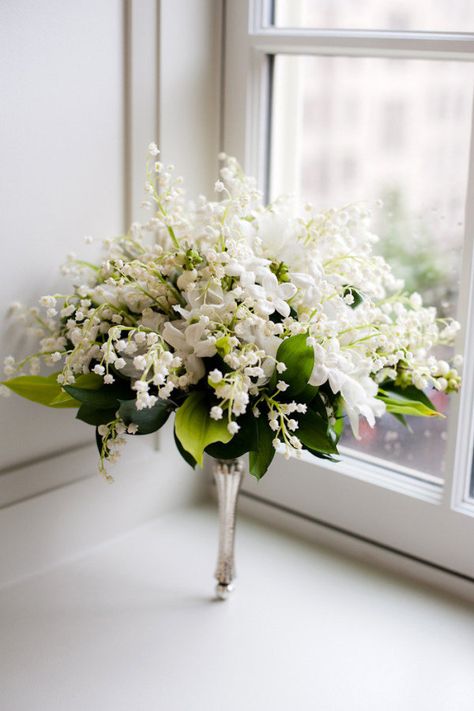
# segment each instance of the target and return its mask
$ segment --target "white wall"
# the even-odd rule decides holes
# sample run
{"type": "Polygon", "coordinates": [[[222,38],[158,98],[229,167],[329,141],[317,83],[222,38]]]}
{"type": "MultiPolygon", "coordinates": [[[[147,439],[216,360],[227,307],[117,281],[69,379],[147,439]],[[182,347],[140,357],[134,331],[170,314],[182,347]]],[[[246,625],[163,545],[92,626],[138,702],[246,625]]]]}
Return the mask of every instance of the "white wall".
{"type": "MultiPolygon", "coordinates": [[[[0,288],[0,356],[28,350],[21,330],[5,321],[6,308],[14,300],[30,303],[40,296],[62,288],[59,267],[68,251],[91,255],[82,239],[87,233],[101,237],[122,231],[131,219],[139,218],[146,146],[151,139],[160,143],[165,161],[175,163],[189,181],[192,192],[208,191],[213,182],[218,148],[220,61],[220,0],[42,0],[4,0],[0,5],[0,154],[0,228],[2,252],[0,288]]],[[[85,487],[80,501],[108,488],[96,478],[92,428],[74,421],[74,412],[49,410],[15,397],[0,401],[0,523],[14,527],[22,516],[15,515],[19,500],[53,495],[42,493],[75,481],[72,487],[85,487]],[[57,455],[75,449],[65,458],[57,455]]],[[[125,451],[119,479],[139,468],[141,493],[135,496],[135,513],[108,529],[98,525],[96,539],[162,510],[159,500],[171,506],[196,496],[200,477],[181,465],[164,432],[161,441],[166,451],[157,452],[152,438],[144,438],[125,451]]],[[[101,516],[100,505],[90,513],[92,530],[101,516]]],[[[123,484],[124,502],[131,495],[123,484]]],[[[61,505],[72,505],[68,494],[61,505]]],[[[60,518],[67,530],[67,515],[60,518]]],[[[74,525],[80,528],[81,514],[74,525]]]]}
{"type": "MultiPolygon", "coordinates": [[[[104,235],[123,230],[123,204],[124,194],[123,151],[124,133],[123,114],[122,7],[119,0],[70,2],[51,0],[39,3],[32,0],[8,0],[0,5],[0,73],[1,77],[0,184],[1,205],[0,229],[2,250],[0,292],[1,357],[28,352],[22,330],[5,320],[7,305],[16,300],[32,304],[40,295],[62,289],[59,267],[69,251],[88,253],[82,237],[87,234],[104,235]]],[[[0,399],[0,428],[2,439],[0,467],[4,468],[88,440],[90,434],[88,426],[77,426],[70,413],[43,410],[38,406],[13,398],[7,400],[0,399]]]]}

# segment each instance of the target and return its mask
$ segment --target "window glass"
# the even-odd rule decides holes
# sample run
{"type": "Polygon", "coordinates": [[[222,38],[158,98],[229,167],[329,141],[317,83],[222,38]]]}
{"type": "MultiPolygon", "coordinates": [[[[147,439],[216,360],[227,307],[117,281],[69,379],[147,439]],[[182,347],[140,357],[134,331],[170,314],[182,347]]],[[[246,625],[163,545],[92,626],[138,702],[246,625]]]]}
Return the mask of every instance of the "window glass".
{"type": "MultiPolygon", "coordinates": [[[[362,201],[370,206],[373,212],[374,230],[381,237],[376,249],[392,263],[396,275],[404,278],[408,289],[420,292],[427,304],[436,305],[441,316],[456,316],[461,253],[463,238],[474,77],[474,66],[466,62],[278,55],[275,59],[272,114],[271,191],[273,197],[282,193],[294,193],[322,209],[362,201]]],[[[410,433],[388,414],[374,430],[362,423],[362,439],[357,443],[348,431],[343,441],[347,447],[435,477],[443,476],[447,420],[412,418],[410,433]]],[[[449,401],[445,394],[437,392],[431,396],[437,408],[447,415],[449,401]]]]}
{"type": "Polygon", "coordinates": [[[415,0],[365,0],[274,0],[274,21],[277,26],[326,29],[362,29],[379,30],[453,32],[469,33],[474,31],[474,2],[467,0],[415,0]]]}

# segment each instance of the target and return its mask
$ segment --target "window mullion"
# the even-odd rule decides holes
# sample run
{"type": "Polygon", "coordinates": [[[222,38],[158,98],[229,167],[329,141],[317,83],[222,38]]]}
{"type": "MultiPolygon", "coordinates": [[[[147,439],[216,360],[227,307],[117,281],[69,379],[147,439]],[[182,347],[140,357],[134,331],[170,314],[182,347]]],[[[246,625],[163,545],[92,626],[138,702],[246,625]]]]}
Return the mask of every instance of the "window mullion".
{"type": "Polygon", "coordinates": [[[474,443],[474,269],[474,100],[473,98],[470,156],[466,201],[463,261],[459,290],[458,317],[463,327],[456,350],[464,354],[463,382],[460,397],[456,402],[448,434],[448,463],[446,479],[446,493],[449,498],[445,503],[456,510],[474,514],[474,507],[466,502],[470,480],[474,443]]]}
{"type": "Polygon", "coordinates": [[[409,33],[357,31],[301,30],[278,29],[273,27],[252,31],[249,36],[250,42],[254,49],[260,52],[270,54],[318,54],[348,56],[371,56],[434,59],[450,59],[472,61],[474,57],[474,34],[409,33]]]}

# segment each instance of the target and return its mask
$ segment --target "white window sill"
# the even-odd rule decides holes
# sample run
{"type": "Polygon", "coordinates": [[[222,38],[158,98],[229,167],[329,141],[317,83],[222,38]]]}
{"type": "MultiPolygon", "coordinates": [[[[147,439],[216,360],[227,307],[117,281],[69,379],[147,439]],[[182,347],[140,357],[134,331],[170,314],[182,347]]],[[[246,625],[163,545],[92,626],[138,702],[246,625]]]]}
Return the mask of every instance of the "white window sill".
{"type": "Polygon", "coordinates": [[[36,708],[54,710],[155,711],[265,709],[279,710],[320,708],[335,711],[395,711],[428,708],[432,711],[472,711],[472,669],[474,661],[474,612],[466,604],[387,574],[241,516],[238,525],[237,551],[238,585],[232,599],[224,603],[211,601],[217,526],[213,505],[170,513],[88,553],[83,557],[0,590],[0,627],[2,631],[2,707],[22,711],[36,708]]]}

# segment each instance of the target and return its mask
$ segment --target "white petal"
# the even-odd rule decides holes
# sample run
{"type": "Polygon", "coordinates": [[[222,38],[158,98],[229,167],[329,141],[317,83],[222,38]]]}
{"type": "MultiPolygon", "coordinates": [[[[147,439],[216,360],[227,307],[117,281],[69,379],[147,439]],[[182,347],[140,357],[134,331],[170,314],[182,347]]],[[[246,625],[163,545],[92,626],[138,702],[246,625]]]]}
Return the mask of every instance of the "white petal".
{"type": "Polygon", "coordinates": [[[297,290],[296,286],[291,283],[282,283],[279,288],[279,296],[283,299],[288,300],[293,297],[297,290]]]}
{"type": "Polygon", "coordinates": [[[163,329],[162,335],[165,341],[176,349],[186,352],[190,350],[185,338],[184,334],[170,322],[166,322],[163,329]]]}
{"type": "Polygon", "coordinates": [[[329,369],[329,381],[331,389],[334,393],[338,393],[343,387],[347,378],[346,374],[341,371],[334,368],[329,369]]]}
{"type": "Polygon", "coordinates": [[[319,386],[325,383],[328,379],[329,371],[324,365],[320,364],[315,364],[309,381],[310,385],[319,386]]]}
{"type": "Polygon", "coordinates": [[[276,310],[285,318],[287,318],[290,314],[290,307],[287,303],[287,302],[282,299],[277,298],[275,299],[274,300],[274,305],[276,310]]]}
{"type": "Polygon", "coordinates": [[[207,325],[202,322],[199,322],[194,324],[189,325],[185,330],[185,338],[187,343],[192,346],[195,347],[199,342],[204,331],[207,325]]]}
{"type": "Polygon", "coordinates": [[[214,343],[209,341],[200,341],[194,348],[194,354],[201,358],[207,357],[211,357],[215,355],[217,351],[214,343]]]}

